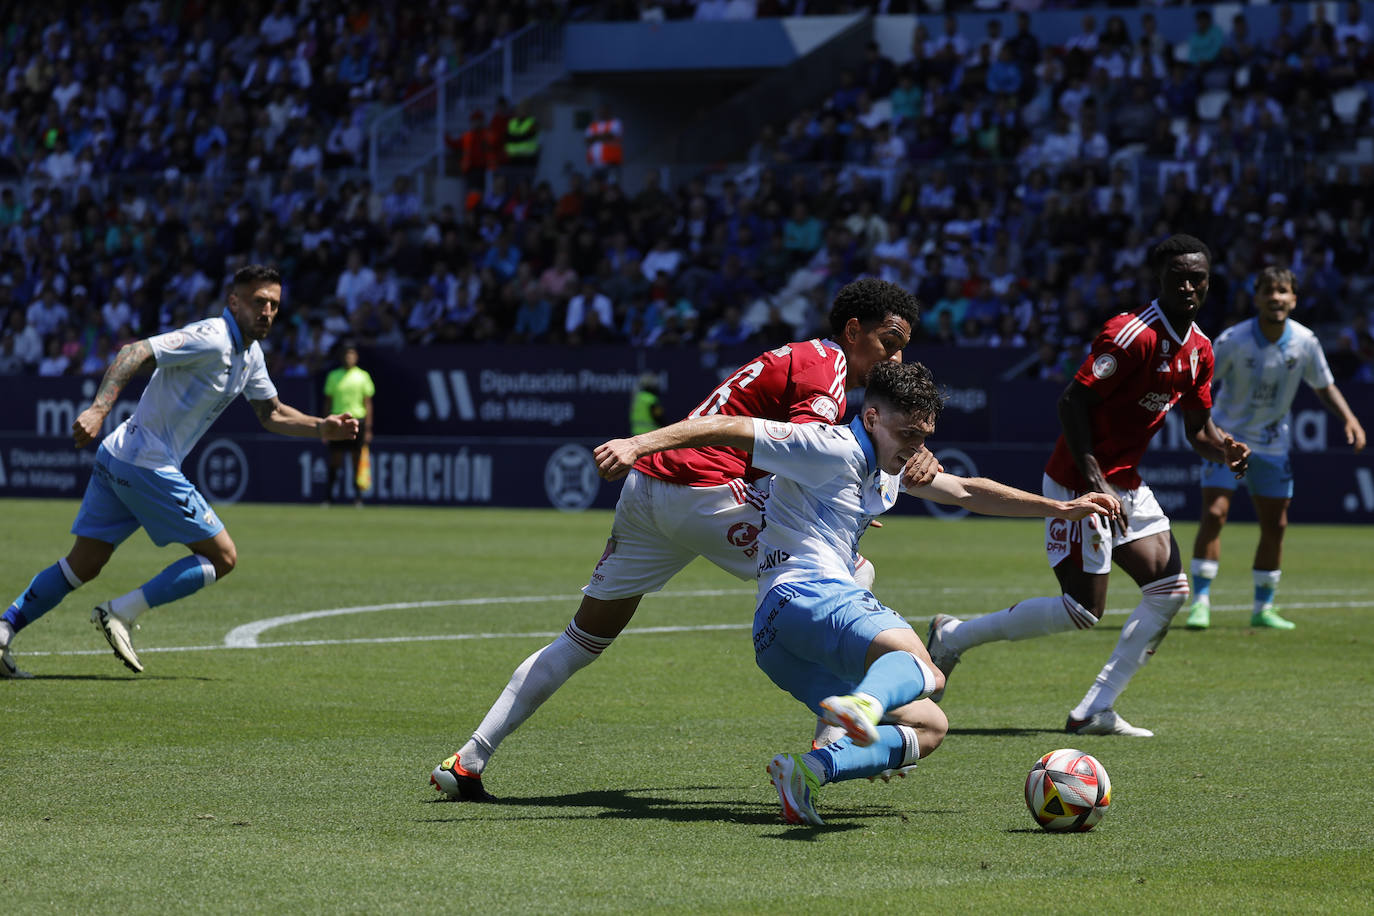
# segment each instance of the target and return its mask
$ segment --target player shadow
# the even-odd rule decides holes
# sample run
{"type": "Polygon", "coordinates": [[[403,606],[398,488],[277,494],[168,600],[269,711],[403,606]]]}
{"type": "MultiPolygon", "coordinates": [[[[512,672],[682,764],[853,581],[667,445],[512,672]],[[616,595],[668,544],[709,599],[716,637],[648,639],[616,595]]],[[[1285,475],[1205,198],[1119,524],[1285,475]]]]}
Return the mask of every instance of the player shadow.
{"type": "Polygon", "coordinates": [[[155,681],[185,681],[190,680],[206,682],[216,680],[210,677],[189,675],[177,676],[169,675],[127,674],[35,674],[31,677],[24,680],[47,681],[101,681],[118,682],[155,681]]]}
{"type": "MultiPolygon", "coordinates": [[[[637,820],[659,820],[675,823],[700,823],[704,822],[782,826],[777,805],[746,802],[722,803],[712,800],[701,802],[653,795],[662,789],[636,788],[611,790],[591,790],[563,795],[514,797],[500,797],[489,803],[458,802],[447,798],[432,799],[423,804],[460,805],[465,809],[475,807],[487,810],[502,808],[580,808],[605,809],[586,814],[514,815],[512,819],[527,820],[614,819],[637,820]]],[[[803,831],[788,831],[784,839],[804,839],[818,831],[853,830],[865,826],[860,823],[830,823],[831,819],[893,817],[893,808],[877,805],[828,807],[822,816],[828,821],[825,827],[811,827],[803,831]]],[[[675,792],[720,792],[726,789],[720,786],[672,787],[675,792]]],[[[467,819],[461,816],[423,819],[429,823],[448,823],[467,819]]]]}
{"type": "Polygon", "coordinates": [[[982,736],[999,737],[1024,737],[1042,734],[1064,734],[1063,728],[1032,728],[1010,727],[998,727],[994,728],[951,728],[947,731],[949,736],[959,736],[978,737],[982,736]]]}

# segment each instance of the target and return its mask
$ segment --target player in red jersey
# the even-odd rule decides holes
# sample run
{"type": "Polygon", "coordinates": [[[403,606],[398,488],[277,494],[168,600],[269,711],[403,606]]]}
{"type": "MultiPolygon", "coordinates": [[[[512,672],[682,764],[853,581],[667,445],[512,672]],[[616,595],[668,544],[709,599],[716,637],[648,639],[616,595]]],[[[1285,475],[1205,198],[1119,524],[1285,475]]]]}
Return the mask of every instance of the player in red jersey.
{"type": "MultiPolygon", "coordinates": [[[[768,486],[745,452],[727,447],[673,450],[644,458],[627,477],[616,508],[611,535],[588,583],[578,611],[562,635],[523,661],[470,739],[441,768],[452,774],[454,785],[443,787],[450,795],[467,801],[490,799],[479,779],[496,747],[568,679],[599,656],[630,621],[644,595],[660,589],[680,570],[699,555],[741,579],[755,580],[757,543],[768,486]]],[[[729,376],[689,416],[718,414],[756,417],[798,423],[835,423],[845,415],[847,390],[861,387],[872,366],[883,360],[899,360],[918,318],[917,300],[899,286],[870,277],[846,285],[837,295],[829,317],[831,337],[789,344],[762,354],[729,376]]],[[[871,584],[871,567],[859,558],[856,582],[871,584]]]]}
{"type": "Polygon", "coordinates": [[[1113,708],[1116,699],[1164,638],[1173,615],[1187,602],[1188,582],[1169,521],[1137,470],[1149,442],[1171,408],[1181,409],[1188,442],[1205,460],[1227,465],[1238,478],[1245,472],[1250,449],[1216,427],[1211,418],[1212,347],[1193,320],[1207,295],[1211,258],[1207,245],[1189,235],[1174,235],[1157,245],[1150,257],[1161,283],[1157,300],[1107,321],[1057,406],[1063,432],[1044,471],[1043,494],[1064,499],[1088,491],[1113,492],[1122,499],[1123,518],[1114,529],[1088,521],[1073,524],[1051,519],[1046,525],[1046,552],[1064,593],[1058,596],[1033,598],[1002,611],[966,620],[938,614],[931,622],[928,642],[931,658],[946,676],[968,648],[995,640],[1015,640],[1094,626],[1104,613],[1110,567],[1114,561],[1141,587],[1142,599],[1127,620],[1113,654],[1081,702],[1070,713],[1065,729],[1070,733],[1151,736],[1151,731],[1128,724],[1113,708]]]}

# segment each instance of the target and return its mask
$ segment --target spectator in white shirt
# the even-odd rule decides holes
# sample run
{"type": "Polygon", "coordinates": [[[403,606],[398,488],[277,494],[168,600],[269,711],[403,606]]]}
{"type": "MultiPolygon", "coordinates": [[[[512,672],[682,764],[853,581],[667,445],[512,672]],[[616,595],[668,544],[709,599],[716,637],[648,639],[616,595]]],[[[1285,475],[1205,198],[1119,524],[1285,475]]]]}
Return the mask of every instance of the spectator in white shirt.
{"type": "Polygon", "coordinates": [[[59,69],[60,76],[51,92],[51,96],[58,106],[60,112],[65,115],[71,103],[81,94],[83,87],[69,64],[63,62],[59,69]]]}
{"type": "Polygon", "coordinates": [[[372,301],[374,295],[373,290],[377,282],[375,271],[363,263],[360,249],[355,247],[349,251],[346,268],[337,281],[335,295],[344,305],[349,314],[353,313],[362,302],[372,301]]]}
{"type": "Polygon", "coordinates": [[[1056,114],[1054,126],[1044,139],[1040,149],[1042,161],[1050,165],[1057,166],[1078,160],[1081,150],[1081,137],[1073,127],[1067,114],[1062,111],[1056,114]]]}
{"type": "Polygon", "coordinates": [[[313,127],[306,126],[301,129],[299,138],[288,159],[288,169],[292,172],[318,172],[323,164],[323,153],[316,139],[313,127]]]}
{"type": "Polygon", "coordinates": [[[70,150],[64,136],[60,135],[56,138],[52,151],[40,161],[39,171],[55,184],[64,184],[73,180],[79,171],[76,157],[70,150]]]}
{"type": "Polygon", "coordinates": [[[14,309],[10,311],[8,337],[14,340],[14,352],[27,368],[35,368],[43,355],[43,336],[31,325],[26,323],[24,314],[18,309],[14,309]]]}
{"type": "Polygon", "coordinates": [[[905,141],[901,136],[893,131],[889,123],[879,124],[877,129],[873,147],[873,159],[876,166],[887,168],[895,168],[905,163],[907,156],[907,149],[905,141]]]}
{"type": "Polygon", "coordinates": [[[1363,21],[1362,16],[1361,4],[1355,0],[1349,0],[1345,7],[1345,19],[1336,26],[1334,32],[1336,49],[1337,53],[1344,54],[1347,47],[1347,39],[1353,37],[1359,44],[1361,49],[1367,49],[1370,43],[1370,32],[1368,24],[1363,21]]]}
{"type": "Polygon", "coordinates": [[[610,299],[597,291],[594,282],[588,278],[582,284],[580,293],[569,300],[565,322],[565,333],[572,335],[578,332],[586,322],[588,312],[595,311],[602,326],[608,328],[614,325],[613,305],[610,299]]]}
{"type": "Polygon", "coordinates": [[[128,301],[121,299],[113,299],[103,305],[101,311],[104,330],[111,335],[117,335],[125,325],[136,331],[139,323],[139,317],[133,310],[128,301]]]}
{"type": "Polygon", "coordinates": [[[650,251],[646,254],[641,263],[642,272],[647,280],[653,282],[661,271],[671,277],[676,274],[682,255],[671,247],[671,239],[666,235],[662,235],[650,251]]]}
{"type": "Polygon", "coordinates": [[[293,19],[287,11],[285,3],[279,0],[273,6],[271,12],[260,22],[259,33],[267,46],[275,48],[281,45],[293,37],[295,33],[295,24],[293,19]]]}
{"type": "Polygon", "coordinates": [[[1068,39],[1064,46],[1066,52],[1071,52],[1078,49],[1090,57],[1094,56],[1097,50],[1099,38],[1096,28],[1096,21],[1094,16],[1090,14],[1084,16],[1082,20],[1082,31],[1068,39]]]}
{"type": "Polygon", "coordinates": [[[58,300],[55,285],[49,284],[43,290],[40,298],[28,306],[26,313],[27,323],[35,329],[41,337],[47,337],[55,333],[59,327],[69,319],[69,312],[66,306],[58,300]]]}
{"type": "Polygon", "coordinates": [[[71,362],[62,352],[61,342],[56,336],[52,336],[47,339],[45,354],[38,364],[38,375],[46,377],[54,377],[66,374],[71,362]]]}

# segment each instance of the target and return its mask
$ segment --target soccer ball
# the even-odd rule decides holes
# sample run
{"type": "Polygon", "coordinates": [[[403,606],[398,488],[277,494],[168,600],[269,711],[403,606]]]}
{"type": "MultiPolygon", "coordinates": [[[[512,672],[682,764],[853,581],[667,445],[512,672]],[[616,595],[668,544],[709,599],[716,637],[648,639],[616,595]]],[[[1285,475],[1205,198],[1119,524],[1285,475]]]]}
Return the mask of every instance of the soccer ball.
{"type": "Polygon", "coordinates": [[[1096,758],[1077,749],[1058,749],[1042,756],[1030,770],[1025,783],[1025,799],[1032,816],[1041,827],[1050,832],[1089,831],[1101,820],[1110,805],[1111,787],[1107,771],[1096,758]]]}

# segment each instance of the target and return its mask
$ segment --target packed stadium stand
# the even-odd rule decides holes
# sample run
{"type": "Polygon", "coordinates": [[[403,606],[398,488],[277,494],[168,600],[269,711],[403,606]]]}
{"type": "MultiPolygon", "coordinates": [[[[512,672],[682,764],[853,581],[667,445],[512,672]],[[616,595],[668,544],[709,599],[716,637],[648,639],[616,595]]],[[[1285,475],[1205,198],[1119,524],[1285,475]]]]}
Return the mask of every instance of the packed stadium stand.
{"type": "Polygon", "coordinates": [[[914,288],[926,309],[917,345],[1018,347],[1028,377],[1066,379],[1101,320],[1150,296],[1147,247],[1169,232],[1189,231],[1210,243],[1216,259],[1205,329],[1213,333],[1249,313],[1249,279],[1265,264],[1290,265],[1300,277],[1303,321],[1322,330],[1338,380],[1374,381],[1374,269],[1369,242],[1374,201],[1374,65],[1367,3],[1173,7],[1022,2],[870,3],[704,0],[700,2],[188,3],[4,3],[0,124],[0,321],[0,374],[99,375],[122,343],[210,313],[236,265],[271,261],[288,276],[288,327],[271,341],[273,370],[286,376],[318,373],[341,339],[387,348],[509,342],[675,347],[766,346],[820,331],[831,293],[849,279],[871,272],[914,288]],[[719,25],[796,14],[857,17],[870,39],[826,76],[827,89],[746,126],[748,137],[707,165],[646,159],[613,107],[588,114],[586,160],[562,169],[540,159],[541,93],[466,103],[445,133],[432,176],[379,166],[395,136],[378,130],[395,112],[422,109],[437,85],[532,28],[584,23],[719,25]]]}

